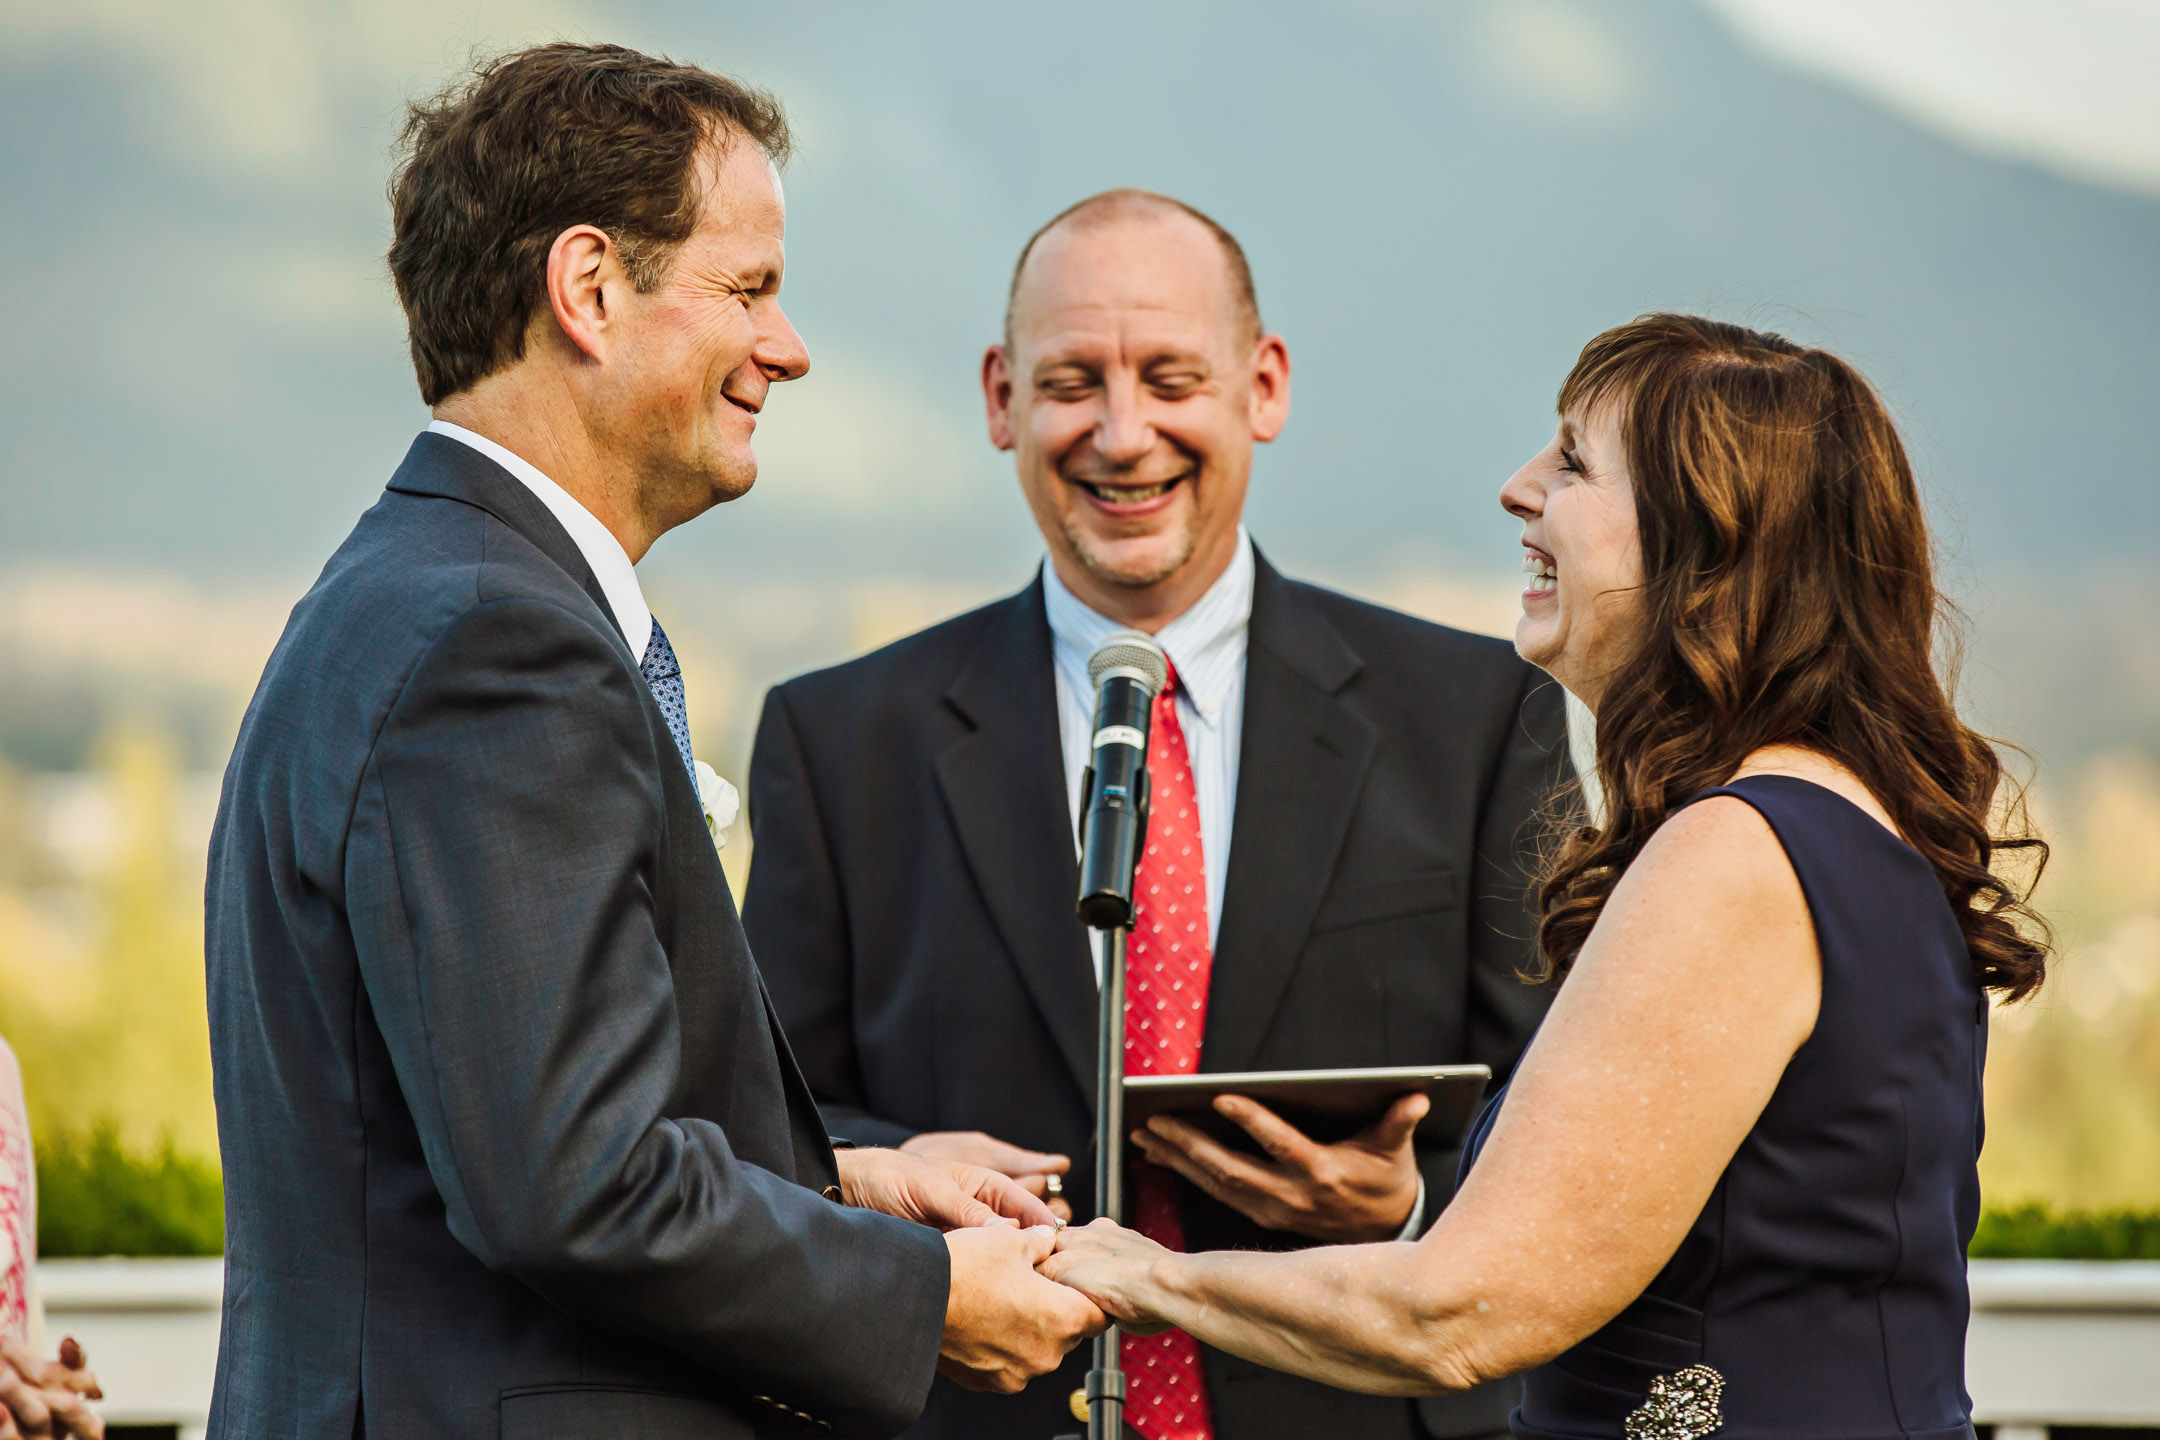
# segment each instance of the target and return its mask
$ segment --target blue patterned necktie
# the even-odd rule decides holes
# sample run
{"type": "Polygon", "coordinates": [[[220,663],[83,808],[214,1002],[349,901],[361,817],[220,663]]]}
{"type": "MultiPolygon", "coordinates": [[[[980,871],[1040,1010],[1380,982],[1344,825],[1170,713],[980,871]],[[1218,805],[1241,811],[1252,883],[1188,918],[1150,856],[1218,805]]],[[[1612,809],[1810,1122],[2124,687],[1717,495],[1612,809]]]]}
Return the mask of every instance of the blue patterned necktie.
{"type": "Polygon", "coordinates": [[[655,617],[640,668],[663,714],[670,734],[690,775],[695,790],[696,776],[688,727],[684,685],[677,659],[662,627],[655,617]]]}

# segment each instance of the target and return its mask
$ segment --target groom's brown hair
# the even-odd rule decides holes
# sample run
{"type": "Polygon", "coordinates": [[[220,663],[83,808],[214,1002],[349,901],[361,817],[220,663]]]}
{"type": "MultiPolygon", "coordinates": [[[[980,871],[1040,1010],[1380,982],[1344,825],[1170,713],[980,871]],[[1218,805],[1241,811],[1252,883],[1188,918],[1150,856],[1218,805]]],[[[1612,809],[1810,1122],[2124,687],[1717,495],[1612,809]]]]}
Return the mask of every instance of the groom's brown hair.
{"type": "Polygon", "coordinates": [[[780,164],[791,146],[784,112],[773,96],[722,75],[618,46],[554,43],[497,57],[430,99],[409,106],[390,189],[394,224],[388,263],[407,319],[411,355],[424,402],[432,406],[522,357],[529,323],[545,299],[545,260],[557,235],[586,223],[607,232],[638,291],[650,291],[665,281],[676,251],[696,227],[703,197],[697,182],[699,156],[709,142],[748,140],[780,164]]]}

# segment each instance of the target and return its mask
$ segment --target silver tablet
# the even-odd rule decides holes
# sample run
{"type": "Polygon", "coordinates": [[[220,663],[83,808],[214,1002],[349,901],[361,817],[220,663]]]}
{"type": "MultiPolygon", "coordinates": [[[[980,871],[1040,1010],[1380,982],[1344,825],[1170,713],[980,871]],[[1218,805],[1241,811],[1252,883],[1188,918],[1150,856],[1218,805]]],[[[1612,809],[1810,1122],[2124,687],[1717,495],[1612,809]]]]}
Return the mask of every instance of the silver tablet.
{"type": "Polygon", "coordinates": [[[1126,1130],[1139,1129],[1156,1114],[1173,1114],[1232,1147],[1250,1152],[1258,1149],[1247,1131],[1213,1110],[1215,1097],[1239,1094],[1265,1106],[1318,1142],[1333,1144],[1350,1138],[1380,1119],[1398,1098],[1422,1090],[1432,1103],[1417,1131],[1421,1142],[1444,1146],[1458,1145],[1474,1119],[1492,1074],[1487,1066],[1480,1064],[1209,1073],[1180,1076],[1129,1076],[1123,1081],[1126,1130]]]}

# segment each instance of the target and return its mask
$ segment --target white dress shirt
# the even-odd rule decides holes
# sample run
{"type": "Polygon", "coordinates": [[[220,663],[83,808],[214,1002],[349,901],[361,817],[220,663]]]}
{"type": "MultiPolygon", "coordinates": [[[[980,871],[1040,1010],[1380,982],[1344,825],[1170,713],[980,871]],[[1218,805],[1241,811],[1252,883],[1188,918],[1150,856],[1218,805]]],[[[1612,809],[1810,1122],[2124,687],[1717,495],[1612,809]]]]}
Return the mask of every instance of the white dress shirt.
{"type": "Polygon", "coordinates": [[[652,634],[653,620],[629,557],[612,532],[579,501],[526,460],[488,438],[438,418],[426,430],[456,440],[496,462],[527,487],[561,523],[594,574],[632,652],[641,664],[652,634]]]}
{"type": "MultiPolygon", "coordinates": [[[[1200,600],[1153,635],[1176,669],[1179,685],[1174,701],[1186,739],[1200,814],[1211,948],[1219,934],[1237,791],[1255,566],[1250,536],[1241,525],[1232,562],[1200,600]]],[[[1046,613],[1051,632],[1061,740],[1076,851],[1083,798],[1080,788],[1090,758],[1095,696],[1087,675],[1087,660],[1107,635],[1128,627],[1101,615],[1072,594],[1046,559],[1042,569],[1046,613]]],[[[1415,1240],[1427,1205],[1422,1175],[1414,1204],[1398,1239],[1415,1240]]],[[[1102,971],[1101,950],[1091,945],[1099,985],[1102,971]]]]}

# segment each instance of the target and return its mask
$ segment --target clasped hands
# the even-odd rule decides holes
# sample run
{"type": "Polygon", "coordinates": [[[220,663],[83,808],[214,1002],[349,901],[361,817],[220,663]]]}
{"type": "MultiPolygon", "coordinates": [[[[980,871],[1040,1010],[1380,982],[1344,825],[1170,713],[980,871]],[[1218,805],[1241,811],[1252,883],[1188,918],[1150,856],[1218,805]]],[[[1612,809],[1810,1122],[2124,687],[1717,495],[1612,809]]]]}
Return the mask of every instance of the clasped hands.
{"type": "Polygon", "coordinates": [[[940,1347],[939,1372],[969,1389],[1014,1393],[1037,1376],[1053,1371],[1073,1347],[1108,1324],[1099,1307],[1076,1291],[1041,1277],[1034,1267],[1051,1258],[1061,1218],[1024,1185],[992,1169],[942,1157],[884,1149],[848,1149],[837,1152],[843,1202],[929,1225],[944,1232],[951,1264],[949,1296],[940,1347]]]}
{"type": "MultiPolygon", "coordinates": [[[[945,1228],[954,1259],[953,1287],[940,1370],[962,1385],[1010,1393],[1055,1366],[1072,1346],[1114,1320],[1139,1334],[1162,1325],[1140,1302],[1134,1279],[1166,1251],[1107,1220],[1061,1234],[1041,1227],[1070,1219],[1070,1207],[1045,1192],[1070,1169],[1069,1157],[1025,1150],[978,1132],[927,1132],[905,1141],[901,1151],[842,1151],[844,1169],[909,1160],[924,1161],[909,1183],[920,1187],[935,1173],[942,1201],[893,1209],[894,1194],[859,1202],[945,1228]],[[1050,1292],[1021,1283],[1012,1268],[1022,1260],[1050,1292]]],[[[1264,1228],[1288,1231],[1335,1244],[1390,1240],[1400,1233],[1417,1201],[1419,1183],[1411,1136],[1430,1103],[1422,1094],[1405,1096],[1368,1130],[1339,1144],[1320,1145],[1253,1100],[1221,1096],[1214,1108],[1251,1134],[1264,1154],[1243,1156],[1176,1118],[1158,1115],[1131,1137],[1148,1162],[1172,1170],[1264,1228]]]]}
{"type": "Polygon", "coordinates": [[[36,1437],[73,1437],[77,1440],[101,1440],[106,1433],[103,1421],[85,1403],[104,1396],[80,1346],[71,1338],[62,1341],[58,1360],[42,1360],[19,1340],[0,1341],[0,1440],[32,1440],[36,1437]]]}

